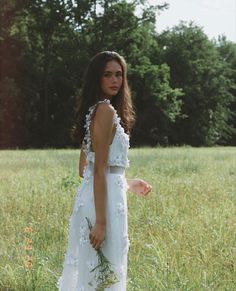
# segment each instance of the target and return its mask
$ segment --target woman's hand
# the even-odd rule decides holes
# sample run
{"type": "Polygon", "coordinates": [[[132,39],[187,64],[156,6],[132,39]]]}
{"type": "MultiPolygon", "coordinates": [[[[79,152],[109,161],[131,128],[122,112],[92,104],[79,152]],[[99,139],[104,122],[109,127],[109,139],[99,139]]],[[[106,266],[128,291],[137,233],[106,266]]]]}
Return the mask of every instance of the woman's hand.
{"type": "Polygon", "coordinates": [[[103,224],[95,223],[95,224],[92,228],[89,235],[90,242],[94,249],[95,248],[97,251],[101,246],[101,245],[105,238],[105,233],[106,229],[105,224],[103,224]]]}
{"type": "Polygon", "coordinates": [[[152,190],[152,186],[143,180],[141,179],[127,179],[127,182],[129,186],[129,191],[130,191],[139,196],[145,196],[152,190]]]}

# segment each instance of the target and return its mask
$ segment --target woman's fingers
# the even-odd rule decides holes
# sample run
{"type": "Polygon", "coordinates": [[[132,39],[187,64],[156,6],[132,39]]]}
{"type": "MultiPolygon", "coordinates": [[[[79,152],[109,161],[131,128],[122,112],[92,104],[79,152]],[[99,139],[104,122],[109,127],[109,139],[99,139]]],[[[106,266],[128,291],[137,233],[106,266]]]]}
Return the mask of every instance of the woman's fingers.
{"type": "Polygon", "coordinates": [[[147,194],[152,190],[152,186],[150,185],[148,185],[148,190],[147,194]]]}
{"type": "Polygon", "coordinates": [[[91,234],[90,235],[90,243],[94,248],[97,243],[97,241],[95,237],[91,234]]]}
{"type": "Polygon", "coordinates": [[[94,246],[94,247],[97,251],[100,247],[101,245],[101,242],[97,242],[94,246]]]}
{"type": "Polygon", "coordinates": [[[94,249],[98,250],[100,247],[102,243],[101,241],[97,240],[95,241],[94,241],[92,245],[94,249]]]}
{"type": "Polygon", "coordinates": [[[147,184],[146,184],[144,188],[143,194],[146,196],[151,190],[152,189],[151,185],[147,184]]]}
{"type": "Polygon", "coordinates": [[[147,196],[148,193],[152,190],[152,186],[145,181],[141,179],[136,179],[136,180],[134,179],[133,187],[134,193],[136,193],[138,195],[143,196],[147,196]]]}
{"type": "Polygon", "coordinates": [[[93,247],[96,243],[96,237],[90,232],[89,236],[90,242],[90,243],[93,247]]]}
{"type": "Polygon", "coordinates": [[[105,239],[105,228],[102,226],[98,224],[95,224],[91,230],[89,234],[89,237],[90,243],[94,249],[98,250],[101,246],[102,243],[105,239]]]}
{"type": "Polygon", "coordinates": [[[92,245],[94,249],[95,247],[96,249],[96,247],[98,244],[97,240],[96,242],[95,240],[92,245]]]}
{"type": "Polygon", "coordinates": [[[100,247],[102,243],[102,241],[98,239],[90,233],[89,235],[90,243],[94,249],[98,250],[100,247]]]}
{"type": "Polygon", "coordinates": [[[94,237],[90,231],[89,237],[91,245],[92,244],[94,240],[94,237]]]}

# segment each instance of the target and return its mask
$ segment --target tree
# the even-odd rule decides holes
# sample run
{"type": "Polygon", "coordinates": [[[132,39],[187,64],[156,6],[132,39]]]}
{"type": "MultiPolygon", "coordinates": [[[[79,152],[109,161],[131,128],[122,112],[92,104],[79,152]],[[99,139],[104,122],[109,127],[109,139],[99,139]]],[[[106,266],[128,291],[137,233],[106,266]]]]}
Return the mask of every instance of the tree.
{"type": "Polygon", "coordinates": [[[180,119],[172,126],[172,137],[174,142],[180,144],[184,143],[194,145],[212,145],[216,143],[226,143],[230,138],[234,131],[233,127],[230,123],[232,116],[232,112],[229,107],[235,99],[231,92],[233,84],[229,77],[227,64],[223,61],[214,45],[203,32],[201,28],[197,26],[192,22],[188,25],[183,22],[168,31],[163,32],[158,38],[159,43],[163,46],[164,50],[162,52],[161,62],[165,62],[170,66],[171,84],[174,87],[179,87],[183,89],[185,95],[182,97],[183,105],[183,113],[187,117],[184,119],[180,119]]]}
{"type": "Polygon", "coordinates": [[[71,113],[73,110],[73,96],[77,87],[80,86],[81,78],[77,78],[76,74],[80,49],[79,41],[76,30],[74,30],[73,11],[69,9],[69,4],[73,1],[61,1],[57,0],[49,1],[38,0],[36,1],[25,2],[24,9],[18,12],[18,16],[15,20],[15,34],[20,36],[24,43],[24,49],[22,53],[22,63],[24,67],[24,75],[26,80],[25,93],[28,99],[27,122],[29,133],[30,146],[65,146],[70,142],[69,135],[69,130],[72,122],[71,113]]]}
{"type": "Polygon", "coordinates": [[[0,87],[0,148],[7,147],[14,147],[19,146],[23,147],[26,145],[27,133],[25,126],[25,119],[24,115],[26,103],[25,97],[23,93],[22,86],[24,82],[22,65],[20,61],[20,57],[22,50],[22,43],[21,39],[14,35],[14,30],[13,28],[14,20],[18,11],[22,9],[22,5],[21,1],[14,3],[14,1],[1,1],[0,12],[0,87]]]}
{"type": "Polygon", "coordinates": [[[83,31],[88,36],[87,41],[87,48],[91,50],[89,54],[94,55],[97,51],[108,50],[115,50],[125,57],[128,63],[128,68],[129,81],[131,86],[137,113],[137,122],[132,135],[131,143],[137,145],[162,143],[164,138],[168,135],[169,123],[174,121],[176,117],[180,114],[181,102],[178,98],[181,94],[179,89],[172,89],[169,84],[169,70],[167,65],[156,65],[151,63],[152,54],[158,53],[158,45],[155,39],[155,21],[156,9],[165,9],[166,5],[159,7],[147,6],[143,7],[141,1],[135,1],[128,3],[125,1],[110,1],[102,6],[104,8],[103,12],[96,15],[84,26],[83,31]],[[137,5],[141,5],[142,11],[141,15],[136,15],[135,10],[137,5]]]}
{"type": "Polygon", "coordinates": [[[232,125],[234,129],[235,129],[231,139],[229,140],[230,144],[235,145],[236,145],[236,44],[232,42],[227,40],[225,36],[219,36],[218,40],[214,43],[222,59],[228,66],[228,74],[230,81],[234,85],[230,87],[230,91],[233,96],[234,96],[234,100],[231,104],[230,107],[230,111],[231,109],[233,119],[232,120],[232,125]]]}
{"type": "Polygon", "coordinates": [[[114,50],[124,56],[128,64],[128,76],[137,113],[137,122],[131,137],[131,145],[177,144],[210,145],[217,143],[226,144],[235,132],[235,86],[235,46],[224,41],[214,43],[208,39],[201,29],[193,24],[187,25],[183,23],[159,35],[155,32],[156,12],[168,8],[167,4],[153,6],[142,0],[87,0],[55,0],[49,1],[35,0],[33,1],[2,1],[0,36],[1,65],[0,86],[0,115],[1,147],[25,145],[33,147],[63,147],[71,145],[70,132],[73,121],[73,112],[82,84],[83,75],[90,58],[96,53],[103,50],[114,50]],[[10,70],[15,63],[15,70],[10,70]],[[7,141],[3,146],[2,140],[7,141]]]}

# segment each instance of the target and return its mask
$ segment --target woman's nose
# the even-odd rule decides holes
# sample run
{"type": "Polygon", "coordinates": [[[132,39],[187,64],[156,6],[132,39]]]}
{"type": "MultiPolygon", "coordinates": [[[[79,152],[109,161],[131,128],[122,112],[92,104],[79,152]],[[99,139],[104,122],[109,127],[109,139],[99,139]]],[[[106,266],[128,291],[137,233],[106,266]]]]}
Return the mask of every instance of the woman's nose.
{"type": "Polygon", "coordinates": [[[115,82],[117,81],[117,78],[114,74],[112,77],[112,80],[110,81],[115,82]]]}

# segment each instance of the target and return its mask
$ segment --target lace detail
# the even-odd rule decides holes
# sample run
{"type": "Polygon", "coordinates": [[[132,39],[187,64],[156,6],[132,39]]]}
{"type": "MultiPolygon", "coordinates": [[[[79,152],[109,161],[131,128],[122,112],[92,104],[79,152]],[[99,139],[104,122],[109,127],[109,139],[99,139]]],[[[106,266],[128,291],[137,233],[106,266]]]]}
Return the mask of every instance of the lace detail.
{"type": "Polygon", "coordinates": [[[79,240],[79,244],[82,246],[89,243],[89,238],[88,240],[89,234],[87,226],[87,222],[85,218],[84,218],[82,223],[79,229],[80,238],[79,240]]]}
{"type": "Polygon", "coordinates": [[[116,182],[117,185],[123,189],[124,185],[123,179],[119,176],[118,175],[116,182]]]}
{"type": "Polygon", "coordinates": [[[122,246],[122,255],[126,255],[128,253],[130,246],[130,241],[128,235],[124,235],[123,237],[122,246]]]}
{"type": "MultiPolygon", "coordinates": [[[[116,132],[111,145],[110,146],[108,162],[109,165],[112,165],[125,167],[129,167],[129,160],[127,156],[128,149],[130,148],[129,135],[125,133],[124,128],[120,125],[121,119],[117,113],[116,109],[113,107],[115,113],[113,119],[114,123],[116,126],[116,132]]],[[[92,116],[95,109],[98,103],[106,103],[111,104],[109,98],[98,102],[94,105],[89,108],[89,112],[86,116],[86,121],[85,125],[86,131],[84,139],[82,145],[83,150],[86,156],[86,160],[89,161],[95,162],[95,153],[91,151],[91,144],[90,125],[92,116]]],[[[92,175],[88,172],[88,176],[92,175]]],[[[89,179],[85,179],[86,181],[89,179]]]]}
{"type": "Polygon", "coordinates": [[[65,263],[69,265],[71,265],[78,266],[79,262],[79,258],[67,253],[65,256],[65,263]]]}
{"type": "Polygon", "coordinates": [[[80,194],[79,192],[75,203],[74,209],[76,212],[79,211],[80,208],[84,206],[84,202],[80,194]]]}
{"type": "Polygon", "coordinates": [[[81,287],[77,286],[76,287],[76,291],[85,291],[85,287],[83,286],[79,286],[81,287]],[[77,290],[77,288],[78,288],[78,289],[77,290]]]}
{"type": "Polygon", "coordinates": [[[128,190],[129,186],[126,179],[122,176],[117,176],[115,183],[117,185],[122,189],[124,189],[126,191],[128,190]]]}
{"type": "Polygon", "coordinates": [[[89,167],[85,167],[83,171],[83,179],[85,184],[89,183],[90,177],[91,179],[92,172],[89,167]]]}
{"type": "Polygon", "coordinates": [[[106,99],[102,100],[97,102],[97,103],[90,107],[88,111],[89,111],[87,115],[86,113],[86,118],[84,128],[86,129],[85,134],[84,141],[83,139],[82,146],[84,151],[86,156],[87,156],[90,151],[91,145],[90,125],[92,116],[95,109],[99,103],[105,103],[110,104],[110,100],[109,99],[106,99]]]}
{"type": "Polygon", "coordinates": [[[122,216],[125,215],[126,211],[125,213],[125,209],[124,204],[120,203],[117,203],[116,206],[116,213],[118,216],[122,216]]]}
{"type": "Polygon", "coordinates": [[[88,260],[86,263],[88,268],[90,272],[96,267],[97,262],[93,260],[88,260]]]}

